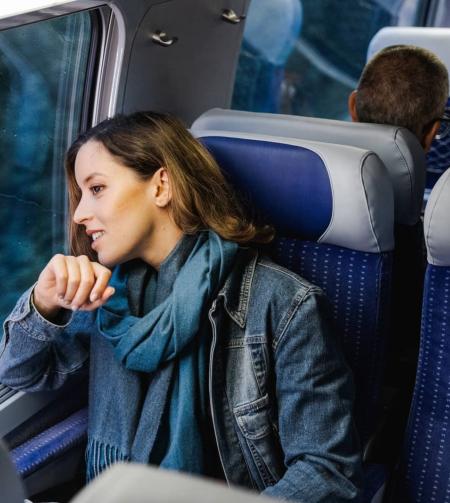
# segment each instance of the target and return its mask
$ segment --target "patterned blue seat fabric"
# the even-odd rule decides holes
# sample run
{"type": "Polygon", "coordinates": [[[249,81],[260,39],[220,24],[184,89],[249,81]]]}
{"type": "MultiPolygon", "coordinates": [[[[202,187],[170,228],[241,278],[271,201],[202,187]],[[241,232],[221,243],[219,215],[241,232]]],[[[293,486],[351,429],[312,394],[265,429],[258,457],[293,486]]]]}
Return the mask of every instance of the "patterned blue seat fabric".
{"type": "Polygon", "coordinates": [[[72,448],[85,442],[87,434],[87,407],[76,412],[12,450],[11,455],[13,461],[19,474],[23,477],[27,477],[36,471],[64,454],[72,448]]]}
{"type": "Polygon", "coordinates": [[[273,259],[322,288],[331,302],[333,319],[342,340],[345,352],[354,374],[357,390],[355,412],[355,419],[362,442],[365,444],[373,432],[380,392],[388,326],[391,271],[391,254],[375,254],[307,241],[301,241],[295,238],[281,237],[274,242],[273,259]]]}
{"type": "Polygon", "coordinates": [[[27,490],[34,492],[39,492],[55,485],[55,479],[60,485],[74,477],[81,467],[75,467],[86,442],[87,432],[87,387],[85,382],[77,379],[65,386],[61,393],[56,393],[54,400],[24,421],[3,436],[3,440],[10,451],[11,457],[17,471],[27,484],[27,490]],[[59,466],[67,468],[57,468],[61,472],[56,475],[54,465],[55,461],[59,466]],[[64,459],[68,464],[64,465],[64,459]],[[74,463],[69,462],[73,459],[74,463]]]}
{"type": "Polygon", "coordinates": [[[336,328],[343,342],[346,355],[355,375],[356,389],[356,422],[362,441],[366,442],[372,433],[377,413],[377,402],[381,385],[380,377],[387,334],[386,329],[389,313],[389,299],[393,242],[393,195],[388,176],[377,156],[364,150],[349,147],[242,133],[195,131],[216,159],[234,187],[238,189],[249,206],[277,228],[277,237],[271,250],[274,259],[324,289],[330,299],[336,328]]]}
{"type": "Polygon", "coordinates": [[[419,360],[413,399],[406,434],[404,447],[396,478],[393,501],[413,503],[445,502],[450,500],[450,230],[447,217],[450,213],[450,171],[446,171],[438,181],[432,191],[426,208],[424,224],[428,263],[425,278],[419,360]]]}

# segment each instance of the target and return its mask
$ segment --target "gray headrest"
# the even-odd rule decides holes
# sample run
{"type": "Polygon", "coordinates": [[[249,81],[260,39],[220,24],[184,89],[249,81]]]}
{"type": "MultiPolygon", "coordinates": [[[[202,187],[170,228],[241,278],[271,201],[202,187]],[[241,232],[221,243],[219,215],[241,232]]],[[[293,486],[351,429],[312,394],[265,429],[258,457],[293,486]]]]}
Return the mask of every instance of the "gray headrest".
{"type": "Polygon", "coordinates": [[[375,152],[387,168],[394,189],[395,223],[413,226],[419,221],[425,187],[426,167],[425,153],[417,138],[408,129],[392,126],[361,123],[304,117],[239,111],[233,110],[213,109],[201,115],[192,125],[191,131],[215,129],[220,130],[249,132],[348,145],[375,152]]]}
{"type": "MultiPolygon", "coordinates": [[[[318,242],[331,244],[361,251],[377,253],[393,250],[394,246],[393,228],[394,224],[394,211],[392,185],[384,165],[373,152],[348,146],[301,140],[249,133],[235,133],[227,131],[203,131],[196,129],[194,133],[196,137],[235,138],[297,146],[309,150],[319,156],[327,173],[331,188],[332,198],[332,210],[329,222],[318,242]]],[[[308,218],[304,214],[298,217],[308,218]]],[[[274,177],[278,176],[274,169],[274,177]]],[[[266,166],[261,166],[262,171],[266,166]]]]}
{"type": "Polygon", "coordinates": [[[449,222],[450,210],[450,170],[447,170],[438,180],[431,193],[425,210],[424,225],[424,231],[427,250],[427,259],[430,264],[440,266],[450,266],[450,226],[449,222]]]}
{"type": "Polygon", "coordinates": [[[400,44],[413,45],[427,49],[437,55],[443,62],[450,73],[450,55],[448,49],[450,42],[450,28],[422,27],[418,27],[396,26],[397,27],[386,27],[377,32],[372,39],[369,46],[367,56],[368,60],[381,50],[386,47],[400,44]]]}
{"type": "Polygon", "coordinates": [[[0,489],[1,501],[6,503],[24,503],[25,496],[22,484],[11,460],[5,445],[4,445],[0,439],[0,489]]]}

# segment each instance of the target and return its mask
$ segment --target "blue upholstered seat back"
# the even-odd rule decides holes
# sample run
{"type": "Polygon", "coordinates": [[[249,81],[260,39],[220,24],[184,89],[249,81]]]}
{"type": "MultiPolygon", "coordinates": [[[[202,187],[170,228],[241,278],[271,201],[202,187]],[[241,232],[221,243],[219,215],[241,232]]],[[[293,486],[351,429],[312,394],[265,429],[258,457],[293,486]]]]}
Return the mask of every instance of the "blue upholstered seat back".
{"type": "Polygon", "coordinates": [[[389,253],[377,254],[358,251],[340,247],[299,240],[292,238],[281,237],[275,240],[273,259],[322,288],[331,302],[333,320],[343,343],[345,354],[354,374],[357,392],[356,396],[355,419],[363,444],[367,441],[372,433],[375,420],[385,358],[385,349],[388,326],[389,302],[391,281],[391,257],[389,253]]]}
{"type": "Polygon", "coordinates": [[[390,274],[393,243],[393,198],[391,185],[383,165],[374,154],[356,148],[256,135],[197,131],[198,136],[214,156],[234,187],[238,189],[246,202],[276,228],[277,236],[271,248],[272,257],[279,263],[303,276],[323,289],[331,301],[332,315],[350,365],[354,371],[357,395],[356,412],[357,427],[364,442],[370,437],[376,415],[376,404],[381,385],[380,380],[389,308],[390,274]]]}
{"type": "Polygon", "coordinates": [[[397,475],[396,494],[395,501],[416,502],[442,502],[450,500],[450,228],[448,224],[448,217],[450,213],[450,174],[448,170],[438,181],[431,193],[426,209],[424,225],[428,264],[425,276],[419,360],[413,399],[407,428],[404,448],[397,475]]]}

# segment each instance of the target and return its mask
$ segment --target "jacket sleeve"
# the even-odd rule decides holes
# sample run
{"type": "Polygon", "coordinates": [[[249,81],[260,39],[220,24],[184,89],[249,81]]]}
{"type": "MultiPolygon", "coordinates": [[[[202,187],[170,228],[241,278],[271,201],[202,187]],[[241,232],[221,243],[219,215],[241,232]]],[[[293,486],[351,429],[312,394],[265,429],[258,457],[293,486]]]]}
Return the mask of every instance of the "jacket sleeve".
{"type": "Polygon", "coordinates": [[[276,390],[278,409],[278,427],[287,470],[281,480],[264,491],[265,495],[309,503],[338,503],[359,501],[359,488],[361,472],[360,449],[352,417],[353,399],[353,388],[352,377],[336,341],[330,331],[327,301],[319,289],[313,287],[291,309],[292,316],[275,337],[275,356],[276,390]]]}
{"type": "Polygon", "coordinates": [[[3,336],[0,342],[0,382],[14,389],[21,389],[29,391],[48,390],[56,389],[62,386],[70,376],[85,373],[87,368],[89,344],[89,326],[92,326],[92,313],[79,312],[73,315],[68,310],[62,317],[60,326],[46,320],[37,311],[32,304],[31,299],[32,287],[21,297],[3,325],[3,336]]]}

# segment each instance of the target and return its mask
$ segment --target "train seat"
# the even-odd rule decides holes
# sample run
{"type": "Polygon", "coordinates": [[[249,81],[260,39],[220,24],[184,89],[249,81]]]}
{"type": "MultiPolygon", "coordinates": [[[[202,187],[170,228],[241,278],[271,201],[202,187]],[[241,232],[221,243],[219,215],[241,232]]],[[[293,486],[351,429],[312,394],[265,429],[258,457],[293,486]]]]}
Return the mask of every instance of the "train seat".
{"type": "Polygon", "coordinates": [[[253,209],[274,225],[278,235],[270,251],[276,261],[301,275],[324,290],[331,302],[334,320],[357,383],[356,421],[361,438],[365,443],[372,434],[380,388],[380,375],[383,364],[389,312],[389,298],[391,283],[391,267],[393,244],[393,199],[392,188],[384,166],[375,154],[358,148],[252,134],[196,130],[195,133],[214,156],[232,184],[253,209]]]}
{"type": "MultiPolygon", "coordinates": [[[[242,131],[250,133],[268,134],[304,140],[310,140],[354,146],[375,152],[384,164],[389,174],[394,192],[395,246],[393,268],[393,279],[391,337],[389,341],[390,349],[388,353],[387,375],[386,379],[390,388],[396,390],[404,388],[412,389],[416,364],[420,327],[420,311],[425,263],[423,249],[423,234],[421,218],[422,205],[425,186],[426,160],[424,151],[417,138],[408,130],[401,127],[276,114],[266,114],[234,110],[212,109],[201,115],[192,125],[191,131],[216,129],[230,131],[242,131]]],[[[399,393],[404,396],[403,417],[409,409],[408,393],[399,393]]]]}
{"type": "Polygon", "coordinates": [[[54,392],[25,393],[20,392],[10,397],[9,404],[12,410],[10,420],[5,423],[1,433],[3,440],[10,452],[10,456],[18,473],[22,478],[28,496],[39,493],[57,484],[62,484],[78,477],[84,471],[83,462],[87,431],[87,387],[84,382],[75,381],[54,392]],[[33,413],[29,409],[34,401],[36,406],[47,402],[47,404],[33,413]]]}
{"type": "MultiPolygon", "coordinates": [[[[250,207],[276,228],[277,235],[269,251],[275,261],[287,267],[322,288],[331,302],[333,320],[355,378],[356,388],[355,420],[363,445],[367,445],[374,433],[380,410],[379,403],[388,334],[391,285],[391,270],[394,240],[394,208],[392,187],[384,165],[373,152],[352,147],[246,133],[234,133],[227,131],[196,131],[195,133],[214,156],[230,181],[250,207]]],[[[365,465],[364,502],[377,501],[383,495],[386,466],[369,464],[365,465]]]]}
{"type": "Polygon", "coordinates": [[[260,0],[256,3],[250,3],[246,21],[241,50],[238,63],[236,79],[241,85],[235,87],[233,95],[233,106],[237,108],[271,112],[276,111],[281,94],[286,63],[297,40],[301,29],[303,15],[301,2],[297,0],[279,0],[275,2],[271,0],[260,0]],[[268,25],[267,19],[272,20],[268,25]],[[258,85],[253,85],[256,80],[258,85]]]}
{"type": "MultiPolygon", "coordinates": [[[[450,73],[450,54],[448,50],[450,42],[450,28],[422,27],[401,27],[397,26],[383,28],[375,34],[368,47],[367,59],[369,59],[379,51],[384,48],[392,45],[401,44],[410,44],[425,48],[436,54],[444,63],[450,73]]],[[[427,199],[430,192],[439,177],[450,165],[450,134],[438,134],[432,144],[431,148],[427,155],[427,171],[425,197],[427,199]]],[[[445,115],[450,117],[450,98],[448,99],[445,115]]],[[[443,124],[441,132],[446,129],[446,125],[443,124]]]]}
{"type": "Polygon", "coordinates": [[[404,447],[396,479],[394,501],[421,503],[436,501],[449,501],[450,461],[450,273],[450,230],[448,224],[448,216],[450,212],[450,173],[448,169],[438,181],[432,191],[425,212],[424,227],[428,261],[423,299],[422,320],[419,360],[412,404],[405,437],[404,447]]]}
{"type": "Polygon", "coordinates": [[[237,131],[332,143],[352,146],[375,152],[384,164],[390,176],[394,192],[395,220],[396,225],[415,226],[420,219],[425,182],[426,161],[424,151],[416,137],[406,129],[400,127],[352,122],[317,118],[222,109],[217,108],[207,111],[195,120],[191,127],[194,134],[198,130],[206,131],[210,130],[237,131]]]}

